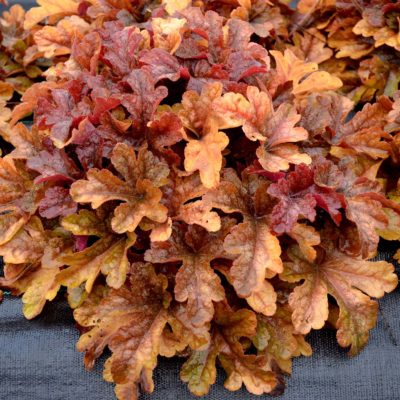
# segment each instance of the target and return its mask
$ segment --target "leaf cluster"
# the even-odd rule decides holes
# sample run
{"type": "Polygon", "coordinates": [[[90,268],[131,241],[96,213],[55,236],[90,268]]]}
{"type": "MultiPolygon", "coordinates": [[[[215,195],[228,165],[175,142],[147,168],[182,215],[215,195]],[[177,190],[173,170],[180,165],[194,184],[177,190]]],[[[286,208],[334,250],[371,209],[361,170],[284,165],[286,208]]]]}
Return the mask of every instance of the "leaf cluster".
{"type": "Polygon", "coordinates": [[[382,0],[370,3],[300,0],[295,11],[283,1],[247,0],[210,1],[160,0],[38,0],[38,6],[26,11],[15,5],[0,18],[1,45],[0,126],[3,155],[0,159],[0,252],[5,264],[0,286],[22,296],[24,316],[34,319],[63,287],[82,333],[76,348],[85,353],[84,364],[89,370],[107,346],[112,354],[105,363],[104,380],[114,383],[118,400],[136,400],[140,391],[153,392],[152,376],[159,356],[184,358],[180,376],[194,395],[205,395],[216,380],[218,364],[225,370],[227,390],[237,390],[244,386],[253,394],[281,394],[294,357],[312,355],[305,335],[326,326],[336,329],[337,342],[354,356],[364,348],[377,318],[379,298],[396,288],[398,279],[391,262],[370,260],[377,254],[379,241],[400,239],[400,99],[397,54],[399,29],[396,5],[382,0]],[[27,118],[33,122],[28,126],[20,121],[27,118]]]}

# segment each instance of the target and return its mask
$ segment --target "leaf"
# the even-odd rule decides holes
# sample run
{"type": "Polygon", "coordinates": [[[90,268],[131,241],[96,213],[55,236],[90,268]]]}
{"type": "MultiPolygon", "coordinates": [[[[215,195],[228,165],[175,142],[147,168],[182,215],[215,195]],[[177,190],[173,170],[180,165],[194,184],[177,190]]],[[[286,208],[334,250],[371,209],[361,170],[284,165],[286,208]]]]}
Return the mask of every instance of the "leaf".
{"type": "Polygon", "coordinates": [[[296,223],[293,228],[289,235],[298,242],[299,247],[305,258],[310,261],[314,261],[317,255],[317,253],[314,247],[320,244],[321,240],[320,235],[316,229],[311,226],[304,224],[296,223]]]}
{"type": "Polygon", "coordinates": [[[324,36],[315,28],[308,29],[310,30],[305,30],[303,35],[295,31],[293,42],[294,40],[294,46],[290,49],[296,54],[300,54],[305,61],[312,62],[319,64],[324,61],[329,60],[332,56],[333,52],[330,48],[326,46],[326,40],[324,36]]]}
{"type": "Polygon", "coordinates": [[[7,213],[10,225],[13,225],[16,219],[20,221],[17,225],[22,224],[22,221],[28,221],[30,215],[34,214],[37,208],[41,187],[40,185],[34,186],[30,176],[23,165],[15,161],[8,155],[0,159],[0,211],[7,213]]]}
{"type": "Polygon", "coordinates": [[[243,125],[243,131],[250,140],[254,141],[259,140],[260,146],[256,152],[260,163],[264,169],[271,172],[275,172],[288,169],[290,163],[298,164],[303,163],[309,164],[311,160],[309,156],[305,154],[300,154],[297,146],[291,143],[308,139],[308,135],[303,127],[293,127],[300,119],[300,115],[296,113],[295,109],[287,103],[281,104],[279,108],[275,111],[273,107],[272,100],[269,94],[264,92],[260,92],[257,87],[249,86],[246,93],[248,101],[240,94],[227,93],[222,98],[215,101],[215,106],[218,113],[222,115],[221,119],[229,122],[228,127],[243,125]]]}
{"type": "Polygon", "coordinates": [[[171,164],[180,163],[180,158],[176,152],[171,147],[180,142],[183,138],[187,137],[180,119],[177,115],[171,112],[169,108],[166,110],[159,110],[159,112],[155,114],[152,120],[147,125],[149,129],[147,131],[147,140],[150,147],[155,153],[156,155],[160,155],[164,158],[171,164]]]}
{"type": "Polygon", "coordinates": [[[242,297],[248,297],[257,286],[261,282],[265,279],[265,268],[277,273],[281,272],[280,247],[278,239],[270,232],[268,225],[262,223],[259,225],[252,221],[254,223],[245,222],[234,228],[224,242],[224,249],[229,253],[239,256],[234,262],[230,272],[237,294],[242,297]]]}
{"type": "Polygon", "coordinates": [[[311,62],[306,62],[296,57],[291,50],[287,49],[283,53],[273,50],[270,52],[275,59],[276,63],[276,81],[274,85],[282,85],[287,82],[291,81],[293,85],[293,95],[302,96],[311,91],[319,91],[334,90],[340,88],[342,85],[342,81],[338,78],[329,74],[325,71],[318,71],[318,64],[311,62]]]}
{"type": "Polygon", "coordinates": [[[233,171],[225,170],[225,180],[221,182],[219,188],[209,192],[203,198],[203,202],[211,208],[218,208],[227,213],[240,212],[243,216],[244,221],[234,227],[224,241],[224,250],[234,258],[233,264],[228,274],[237,294],[241,297],[245,298],[254,305],[258,304],[257,311],[272,315],[275,310],[275,305],[268,300],[274,293],[265,281],[266,277],[270,278],[283,270],[280,258],[281,251],[278,239],[272,234],[267,219],[264,215],[266,211],[264,207],[268,207],[269,199],[265,199],[266,188],[262,183],[257,187],[251,180],[242,183],[233,171]],[[263,303],[269,305],[266,307],[262,306],[263,303]]]}
{"type": "MultiPolygon", "coordinates": [[[[213,101],[213,110],[216,115],[220,128],[232,128],[237,127],[243,125],[244,121],[251,119],[252,115],[252,111],[251,105],[242,94],[238,93],[228,92],[221,97],[217,98],[213,101]]],[[[256,140],[252,138],[248,137],[252,140],[256,140]]]]}
{"type": "Polygon", "coordinates": [[[27,167],[32,170],[38,172],[40,175],[35,178],[35,183],[39,183],[49,181],[62,181],[70,182],[81,175],[80,172],[75,164],[67,155],[63,149],[60,150],[56,148],[48,146],[48,150],[39,150],[35,155],[30,157],[27,162],[27,167]]]}
{"type": "Polygon", "coordinates": [[[231,12],[231,17],[246,20],[248,20],[257,35],[264,38],[273,34],[273,31],[280,35],[287,35],[284,17],[280,12],[279,7],[273,7],[269,4],[261,1],[252,1],[240,0],[237,2],[241,5],[231,12]]]}
{"type": "Polygon", "coordinates": [[[366,19],[363,18],[357,22],[353,29],[353,32],[358,35],[361,35],[365,37],[373,37],[375,47],[386,45],[393,47],[397,50],[399,50],[399,44],[397,34],[397,32],[391,29],[387,26],[374,26],[366,19]]]}
{"type": "Polygon", "coordinates": [[[71,194],[74,201],[82,203],[88,202],[92,203],[92,208],[97,208],[102,204],[111,200],[123,200],[124,202],[115,209],[112,225],[113,230],[118,233],[129,232],[133,232],[139,224],[141,220],[145,217],[158,222],[164,222],[167,217],[167,210],[159,203],[161,199],[161,191],[153,186],[149,180],[139,180],[134,187],[129,185],[106,170],[91,170],[87,173],[88,181],[81,180],[73,184],[71,188],[71,194]]]}
{"type": "Polygon", "coordinates": [[[148,127],[152,129],[148,133],[148,140],[151,145],[159,151],[162,151],[166,147],[171,146],[181,141],[186,136],[180,119],[173,113],[169,109],[165,110],[160,108],[159,112],[155,115],[153,119],[148,123],[148,127]]]}
{"type": "Polygon", "coordinates": [[[143,70],[149,71],[151,75],[155,80],[157,82],[163,79],[168,79],[172,81],[176,81],[180,78],[182,69],[177,59],[164,49],[160,48],[155,48],[150,50],[145,50],[140,53],[140,62],[145,64],[143,70]]]}
{"type": "Polygon", "coordinates": [[[150,152],[144,148],[136,155],[133,148],[121,143],[114,148],[111,160],[114,166],[124,178],[123,181],[108,170],[90,169],[87,173],[87,180],[79,180],[71,185],[71,196],[77,203],[91,203],[93,208],[99,208],[103,203],[113,200],[120,200],[124,201],[114,210],[114,216],[111,222],[113,230],[118,233],[133,232],[144,217],[159,223],[165,222],[167,218],[167,208],[160,203],[162,194],[158,186],[163,185],[169,173],[168,167],[150,152]]]}
{"type": "Polygon", "coordinates": [[[0,159],[0,168],[1,176],[0,174],[1,196],[1,203],[5,205],[13,201],[18,199],[24,195],[29,187],[30,181],[26,174],[23,173],[26,171],[20,171],[17,167],[14,161],[11,157],[7,156],[0,159]]]}
{"type": "Polygon", "coordinates": [[[223,158],[221,152],[228,145],[229,140],[225,133],[218,131],[218,129],[223,129],[234,128],[240,126],[246,118],[250,118],[247,114],[250,112],[248,103],[245,98],[241,95],[233,93],[228,93],[221,97],[222,87],[219,83],[209,84],[204,87],[200,96],[195,91],[190,91],[186,92],[183,98],[181,108],[175,107],[182,121],[184,126],[197,135],[200,139],[187,139],[189,143],[186,147],[185,152],[185,169],[189,172],[199,170],[202,182],[208,189],[217,186],[219,179],[219,172],[221,168],[223,158]]]}
{"type": "Polygon", "coordinates": [[[349,354],[354,355],[361,351],[368,341],[369,330],[373,328],[376,322],[378,304],[369,297],[381,298],[385,292],[390,292],[395,289],[398,280],[392,265],[384,261],[372,262],[350,257],[336,250],[327,252],[324,257],[315,262],[307,261],[296,246],[289,251],[290,262],[285,263],[285,270],[281,278],[290,282],[295,282],[304,279],[304,283],[296,287],[289,298],[289,303],[293,310],[292,321],[298,333],[307,334],[311,329],[321,329],[328,317],[328,294],[334,297],[340,308],[339,318],[336,325],[338,329],[337,335],[338,343],[343,347],[351,346],[349,354]]]}
{"type": "Polygon", "coordinates": [[[41,117],[41,125],[51,128],[51,138],[56,147],[61,148],[65,147],[67,145],[70,138],[71,128],[79,122],[90,113],[88,105],[83,102],[77,103],[76,101],[69,91],[65,89],[54,89],[52,92],[52,101],[45,98],[39,98],[38,103],[38,113],[41,117]]]}
{"type": "MultiPolygon", "coordinates": [[[[200,96],[195,91],[189,91],[185,93],[182,102],[182,108],[178,109],[178,114],[182,121],[184,126],[198,135],[199,139],[192,139],[188,138],[188,143],[185,149],[185,170],[189,172],[199,171],[202,182],[206,188],[210,188],[215,187],[219,181],[219,172],[222,166],[223,157],[221,153],[230,142],[226,134],[218,131],[218,116],[213,113],[213,102],[221,96],[222,90],[222,85],[215,83],[204,87],[200,96]]],[[[222,127],[227,128],[232,125],[224,123],[222,127]]],[[[232,126],[237,126],[234,122],[232,126]]]]}
{"type": "Polygon", "coordinates": [[[212,188],[217,186],[219,181],[219,174],[222,167],[223,158],[222,151],[227,147],[229,140],[226,134],[222,132],[215,132],[213,133],[209,133],[199,140],[194,139],[194,140],[189,139],[185,149],[185,161],[184,166],[186,171],[190,172],[199,171],[202,182],[206,188],[212,188]]]}
{"type": "Polygon", "coordinates": [[[198,174],[192,174],[192,175],[175,178],[174,183],[171,182],[164,190],[165,196],[164,204],[168,207],[170,214],[174,220],[183,221],[189,225],[196,224],[211,232],[214,232],[219,230],[221,226],[220,218],[216,212],[210,210],[208,205],[193,200],[204,195],[208,191],[202,184],[198,174]]]}
{"type": "Polygon", "coordinates": [[[257,394],[270,393],[275,387],[277,382],[273,373],[262,366],[262,358],[254,355],[246,355],[239,339],[245,337],[249,338],[255,335],[257,323],[254,313],[246,309],[240,309],[235,312],[223,303],[217,306],[217,314],[214,325],[213,336],[209,345],[206,349],[199,351],[193,351],[181,370],[181,379],[187,382],[192,393],[199,396],[207,394],[210,386],[216,379],[216,369],[215,362],[218,358],[227,375],[224,385],[227,389],[232,391],[239,390],[243,383],[250,393],[257,394]]]}
{"type": "Polygon", "coordinates": [[[130,72],[126,82],[130,85],[134,94],[124,94],[122,98],[122,103],[127,109],[131,115],[132,125],[137,129],[143,129],[152,118],[159,104],[168,94],[166,87],[162,86],[155,87],[155,81],[148,71],[136,69],[130,72]]]}
{"type": "Polygon", "coordinates": [[[93,235],[99,238],[93,245],[75,253],[67,254],[60,257],[59,261],[68,266],[57,275],[57,282],[71,289],[77,288],[85,281],[85,289],[89,294],[92,290],[94,283],[100,272],[107,276],[107,284],[111,287],[117,289],[123,285],[129,268],[129,263],[127,253],[128,249],[133,245],[136,239],[135,234],[121,235],[117,235],[110,231],[106,224],[92,212],[83,209],[79,213],[70,215],[62,219],[62,226],[76,235],[93,235]]]}
{"type": "Polygon", "coordinates": [[[165,9],[169,15],[174,15],[177,11],[181,11],[188,7],[191,3],[191,0],[177,1],[179,0],[163,0],[162,3],[164,5],[165,9]]]}
{"type": "Polygon", "coordinates": [[[99,60],[101,48],[102,48],[101,38],[98,32],[90,32],[83,37],[78,40],[74,40],[72,44],[71,51],[71,59],[78,63],[80,67],[89,71],[93,73],[96,71],[99,60]]]}
{"type": "Polygon", "coordinates": [[[33,263],[40,259],[43,254],[46,242],[46,238],[44,230],[40,220],[36,217],[32,217],[30,221],[14,235],[12,239],[4,243],[0,247],[0,252],[5,263],[19,264],[28,263],[33,263]]]}
{"type": "MultiPolygon", "coordinates": [[[[329,213],[334,222],[338,225],[342,219],[342,215],[340,209],[346,207],[345,198],[342,193],[337,192],[335,186],[330,187],[331,183],[322,181],[322,171],[317,169],[323,166],[318,163],[314,170],[303,164],[296,166],[295,171],[289,173],[285,179],[280,179],[277,183],[273,183],[268,189],[268,193],[279,200],[278,204],[273,208],[271,216],[273,229],[276,233],[280,234],[285,232],[289,234],[298,220],[305,218],[312,222],[316,219],[316,205],[329,213]]],[[[334,180],[334,168],[331,169],[328,177],[334,180]]]]}
{"type": "Polygon", "coordinates": [[[54,300],[61,286],[56,281],[55,277],[58,272],[58,268],[46,268],[46,266],[42,264],[41,268],[31,273],[27,279],[21,279],[16,286],[17,286],[20,291],[25,293],[22,297],[23,307],[23,311],[25,318],[32,319],[39,315],[42,311],[46,302],[54,300]]]}
{"type": "Polygon", "coordinates": [[[276,66],[277,74],[280,80],[280,85],[288,81],[292,81],[294,88],[298,86],[300,80],[305,76],[309,74],[318,70],[318,67],[316,63],[308,63],[303,61],[296,57],[291,50],[288,49],[283,53],[275,51],[271,52],[271,53],[275,59],[277,65],[276,66]]]}
{"type": "MultiPolygon", "coordinates": [[[[266,279],[258,281],[257,286],[252,288],[252,292],[246,299],[247,303],[255,312],[266,315],[273,315],[276,311],[277,293],[276,293],[273,285],[266,279]]],[[[222,273],[230,284],[233,285],[233,279],[232,275],[228,266],[223,264],[218,264],[214,267],[221,273],[222,273]]],[[[268,277],[273,274],[269,273],[268,277]]]]}
{"type": "Polygon", "coordinates": [[[270,365],[276,362],[283,371],[290,374],[292,367],[292,358],[302,355],[311,356],[311,348],[308,343],[304,341],[303,336],[298,335],[295,330],[291,321],[291,311],[287,304],[278,308],[276,312],[273,316],[268,317],[261,315],[257,315],[257,334],[252,340],[259,353],[266,356],[270,365]]]}
{"type": "MultiPolygon", "coordinates": [[[[340,129],[338,133],[333,139],[333,143],[343,148],[346,153],[360,154],[365,154],[375,160],[381,158],[383,159],[389,156],[391,147],[390,142],[393,138],[383,130],[384,126],[384,120],[388,110],[387,105],[382,101],[372,105],[368,104],[360,111],[346,124],[340,129]],[[352,149],[352,152],[350,153],[348,149],[352,149]]],[[[337,154],[337,157],[342,158],[342,150],[335,146],[331,148],[331,154],[337,154]]]]}
{"type": "Polygon", "coordinates": [[[105,366],[104,379],[115,383],[118,400],[138,400],[139,391],[153,391],[152,375],[159,357],[185,357],[181,376],[195,395],[206,395],[217,378],[217,364],[225,370],[227,390],[239,390],[243,385],[253,394],[279,395],[284,389],[283,375],[290,373],[294,357],[312,354],[304,335],[326,325],[336,327],[339,344],[355,355],[365,344],[378,315],[375,299],[394,289],[397,279],[389,263],[366,261],[377,254],[380,241],[400,238],[399,172],[400,158],[400,70],[394,50],[399,49],[399,6],[389,2],[344,2],[301,0],[293,10],[288,1],[245,0],[192,2],[188,0],[135,1],[129,0],[41,0],[29,12],[17,4],[0,16],[0,136],[2,140],[0,164],[0,255],[5,261],[0,287],[22,297],[26,317],[33,318],[63,288],[81,331],[78,349],[85,352],[85,365],[90,368],[107,346],[112,354],[105,366]]]}
{"type": "Polygon", "coordinates": [[[334,6],[334,3],[330,0],[324,0],[320,2],[316,2],[313,0],[300,0],[296,7],[297,10],[302,14],[308,14],[318,10],[321,10],[328,9],[334,6]]]}
{"type": "Polygon", "coordinates": [[[171,327],[173,323],[171,321],[171,317],[168,320],[169,325],[164,329],[161,339],[160,344],[160,349],[159,354],[164,357],[173,357],[182,353],[186,348],[188,343],[186,338],[184,338],[176,334],[171,327]]]}
{"type": "Polygon", "coordinates": [[[222,91],[222,83],[216,82],[204,86],[200,95],[196,91],[190,90],[185,92],[182,97],[181,105],[177,105],[173,109],[178,115],[186,128],[200,137],[213,132],[218,128],[215,119],[215,115],[213,111],[214,102],[221,97],[222,91]]]}
{"type": "MultiPolygon", "coordinates": [[[[98,129],[90,122],[89,118],[86,118],[79,123],[78,128],[73,130],[72,133],[70,143],[76,145],[76,154],[84,170],[95,167],[102,167],[102,157],[105,156],[109,157],[109,154],[118,141],[117,137],[111,137],[99,129],[98,129]]],[[[105,113],[109,110],[105,110],[101,113],[105,113]]]]}
{"type": "Polygon", "coordinates": [[[172,219],[168,218],[166,222],[159,224],[152,228],[151,234],[150,235],[150,239],[152,242],[155,241],[166,241],[171,236],[172,232],[172,219]]]}
{"type": "Polygon", "coordinates": [[[179,269],[175,279],[175,299],[180,302],[186,302],[187,314],[194,326],[199,327],[211,321],[214,311],[214,302],[223,301],[225,294],[220,280],[209,264],[212,260],[224,255],[224,251],[222,247],[223,241],[232,224],[232,220],[225,220],[223,224],[221,230],[215,233],[210,233],[195,225],[188,226],[186,232],[181,224],[174,224],[171,237],[165,242],[153,242],[150,249],[145,252],[145,260],[154,263],[161,263],[182,261],[182,265],[179,269]]]}
{"type": "Polygon", "coordinates": [[[46,302],[54,299],[58,292],[60,287],[55,278],[60,269],[61,264],[56,261],[57,255],[69,245],[67,241],[60,237],[52,236],[44,231],[43,227],[40,221],[37,217],[32,217],[28,223],[22,228],[18,232],[10,241],[0,246],[0,253],[6,263],[5,272],[5,278],[0,278],[0,285],[5,286],[11,289],[17,294],[22,294],[23,312],[27,319],[32,319],[41,313],[46,302]]]}
{"type": "Polygon", "coordinates": [[[149,392],[153,391],[152,373],[156,365],[159,352],[161,336],[168,319],[167,309],[169,301],[169,297],[166,291],[167,281],[162,274],[157,275],[150,264],[136,263],[131,266],[129,283],[118,289],[107,289],[99,286],[78,309],[74,310],[74,317],[80,325],[86,327],[88,331],[81,336],[77,345],[78,350],[85,353],[85,364],[88,369],[92,368],[96,359],[101,355],[107,345],[112,354],[105,363],[104,378],[117,384],[115,390],[118,399],[122,400],[135,398],[139,383],[143,389],[149,392]],[[126,352],[127,347],[130,351],[126,352]]]}
{"type": "Polygon", "coordinates": [[[293,89],[293,94],[300,96],[315,90],[317,87],[319,91],[330,90],[334,90],[339,88],[343,85],[342,81],[338,78],[325,71],[316,71],[308,76],[293,89]]]}
{"type": "Polygon", "coordinates": [[[13,50],[20,40],[24,38],[26,33],[23,27],[24,23],[25,15],[25,11],[23,7],[19,4],[15,4],[10,7],[8,11],[4,11],[0,20],[0,23],[2,35],[2,46],[11,51],[13,50]]]}
{"type": "Polygon", "coordinates": [[[72,199],[69,193],[69,189],[60,186],[56,186],[46,190],[44,198],[40,200],[39,207],[39,214],[43,217],[50,219],[60,216],[67,216],[76,212],[77,210],[77,205],[72,199]]]}
{"type": "Polygon", "coordinates": [[[382,206],[380,202],[364,196],[355,196],[355,197],[347,199],[347,208],[346,212],[348,219],[354,222],[357,226],[359,235],[362,245],[361,249],[362,255],[365,258],[369,257],[375,253],[379,238],[377,230],[385,230],[388,220],[382,209],[382,206]]]}
{"type": "Polygon", "coordinates": [[[106,63],[110,65],[115,73],[121,76],[129,75],[132,72],[132,76],[139,77],[142,71],[132,71],[133,69],[137,64],[138,60],[137,60],[139,51],[144,39],[137,27],[125,27],[124,29],[115,31],[110,34],[104,33],[102,44],[103,51],[101,57],[106,63]]]}
{"type": "Polygon", "coordinates": [[[399,240],[400,238],[400,218],[399,214],[392,209],[390,208],[383,208],[382,211],[386,214],[388,222],[388,224],[386,228],[382,230],[378,230],[379,236],[386,240],[399,240]]]}
{"type": "Polygon", "coordinates": [[[8,141],[13,145],[15,149],[11,151],[10,156],[15,159],[29,159],[37,155],[43,149],[41,133],[36,128],[29,129],[26,125],[22,123],[18,123],[13,129],[13,134],[9,136],[8,141]]]}
{"type": "Polygon", "coordinates": [[[197,396],[205,396],[209,391],[210,386],[216,382],[217,370],[215,365],[218,354],[218,350],[212,342],[206,350],[194,351],[193,350],[188,360],[183,364],[180,375],[181,381],[188,383],[188,387],[191,393],[197,396]]]}
{"type": "Polygon", "coordinates": [[[46,26],[34,33],[34,40],[39,51],[44,53],[44,57],[49,58],[62,55],[69,54],[75,37],[79,37],[89,30],[90,25],[80,17],[73,15],[74,16],[64,18],[54,27],[50,26],[46,26]]]}
{"type": "Polygon", "coordinates": [[[6,82],[2,81],[1,83],[0,81],[0,100],[2,101],[6,101],[11,99],[13,95],[14,91],[14,89],[12,85],[6,82]]]}
{"type": "Polygon", "coordinates": [[[74,0],[66,0],[61,3],[59,1],[51,0],[37,0],[39,7],[34,7],[29,10],[28,11],[25,16],[24,27],[26,29],[30,29],[46,18],[54,16],[61,17],[68,15],[76,14],[78,10],[78,3],[74,0]]]}
{"type": "Polygon", "coordinates": [[[180,341],[185,343],[185,348],[189,345],[191,349],[203,349],[210,343],[210,323],[197,327],[193,325],[188,315],[187,310],[184,304],[174,302],[170,308],[169,324],[174,334],[180,341]]]}
{"type": "Polygon", "coordinates": [[[0,136],[4,139],[8,141],[10,138],[10,130],[9,121],[11,117],[11,111],[10,109],[6,107],[6,104],[5,100],[0,100],[0,136]]]}
{"type": "Polygon", "coordinates": [[[251,139],[252,137],[260,139],[261,145],[257,150],[257,156],[262,167],[268,171],[275,172],[288,169],[290,163],[298,164],[303,163],[308,164],[312,161],[309,156],[305,154],[299,154],[297,146],[288,143],[296,142],[307,139],[308,134],[302,127],[293,127],[300,119],[294,108],[287,104],[283,104],[274,112],[271,99],[264,93],[259,91],[254,87],[247,88],[247,95],[253,110],[253,119],[243,126],[244,133],[251,139]]]}
{"type": "Polygon", "coordinates": [[[287,179],[282,179],[272,185],[267,189],[270,195],[279,199],[279,203],[275,206],[272,212],[273,228],[276,233],[290,232],[299,218],[304,217],[311,221],[314,221],[316,214],[315,208],[317,203],[312,194],[306,192],[302,195],[297,194],[307,190],[313,182],[311,171],[304,166],[300,165],[295,171],[289,174],[287,179]]]}
{"type": "Polygon", "coordinates": [[[174,54],[178,48],[181,42],[181,34],[185,30],[183,29],[186,23],[186,19],[182,18],[176,18],[169,17],[165,18],[152,18],[151,25],[154,35],[154,43],[156,48],[167,50],[170,54],[174,54]]]}
{"type": "Polygon", "coordinates": [[[346,119],[353,108],[354,104],[351,100],[334,92],[323,92],[321,93],[313,93],[308,96],[301,112],[302,116],[300,123],[309,133],[311,137],[319,135],[324,135],[327,131],[331,132],[335,135],[339,132],[341,128],[345,123],[346,119]]]}
{"type": "Polygon", "coordinates": [[[24,93],[19,104],[13,109],[12,113],[12,117],[10,123],[11,126],[15,125],[20,119],[30,114],[37,106],[39,99],[47,95],[48,95],[48,91],[58,86],[55,82],[42,82],[33,85],[24,93]]]}
{"type": "Polygon", "coordinates": [[[26,214],[17,210],[12,211],[14,212],[4,213],[0,215],[0,244],[6,243],[13,238],[16,233],[25,225],[29,218],[26,214]]]}

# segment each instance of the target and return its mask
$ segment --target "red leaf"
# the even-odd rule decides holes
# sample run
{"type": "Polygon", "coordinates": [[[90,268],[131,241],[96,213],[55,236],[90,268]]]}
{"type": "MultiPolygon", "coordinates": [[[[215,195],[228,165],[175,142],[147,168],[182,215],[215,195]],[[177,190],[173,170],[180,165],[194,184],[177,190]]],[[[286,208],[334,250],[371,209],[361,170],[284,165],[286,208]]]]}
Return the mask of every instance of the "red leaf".
{"type": "Polygon", "coordinates": [[[148,71],[153,78],[157,82],[163,79],[168,79],[172,81],[178,80],[181,76],[181,68],[180,64],[176,58],[165,50],[160,48],[156,48],[149,50],[145,50],[140,53],[140,62],[146,65],[142,66],[142,70],[148,71]]]}
{"type": "Polygon", "coordinates": [[[166,97],[168,93],[167,88],[160,86],[156,88],[154,79],[153,78],[148,71],[138,70],[133,70],[127,78],[127,82],[130,86],[132,88],[133,94],[122,94],[122,103],[130,113],[133,122],[133,126],[138,129],[145,127],[152,118],[155,111],[162,99],[166,97]]]}
{"type": "Polygon", "coordinates": [[[98,124],[101,116],[104,113],[117,107],[121,102],[119,99],[113,98],[112,97],[108,98],[107,98],[98,97],[94,99],[94,101],[95,106],[92,114],[90,117],[90,121],[94,124],[98,124]]]}
{"type": "Polygon", "coordinates": [[[41,174],[35,179],[35,183],[40,183],[50,181],[65,181],[70,182],[75,180],[80,174],[80,172],[72,160],[68,157],[64,151],[50,147],[46,150],[41,150],[38,155],[31,157],[27,162],[28,168],[41,174]]]}
{"type": "Polygon", "coordinates": [[[315,209],[317,202],[313,195],[309,193],[309,189],[313,184],[313,175],[312,170],[303,164],[297,165],[295,171],[288,174],[286,178],[280,179],[277,183],[271,184],[268,190],[268,194],[279,199],[279,203],[274,208],[272,212],[272,227],[277,234],[281,234],[286,232],[290,232],[299,218],[304,217],[313,222],[316,216],[315,209]]]}
{"type": "Polygon", "coordinates": [[[64,147],[70,136],[71,127],[77,126],[80,121],[86,116],[90,114],[90,108],[88,103],[83,102],[77,103],[76,101],[69,91],[65,89],[54,89],[52,92],[52,98],[53,102],[51,102],[45,98],[39,98],[38,105],[37,114],[39,118],[39,126],[51,128],[51,137],[56,146],[60,147],[64,147]]]}
{"type": "Polygon", "coordinates": [[[55,218],[61,216],[66,216],[75,213],[77,210],[77,205],[72,199],[69,193],[69,189],[62,187],[57,186],[47,189],[44,197],[39,204],[39,213],[42,217],[50,219],[55,218]]]}
{"type": "Polygon", "coordinates": [[[143,37],[135,27],[129,27],[123,28],[122,24],[115,23],[112,25],[107,25],[106,29],[99,31],[103,39],[103,49],[102,60],[111,67],[114,73],[121,76],[128,75],[137,64],[138,63],[137,56],[141,42],[143,41],[143,37]],[[109,27],[113,28],[114,32],[110,33],[109,27]]]}
{"type": "Polygon", "coordinates": [[[314,221],[316,214],[315,207],[317,206],[327,212],[338,226],[343,218],[340,209],[347,207],[344,195],[327,186],[318,186],[315,181],[314,170],[304,164],[299,164],[296,168],[294,172],[290,172],[285,179],[281,179],[269,187],[268,193],[281,201],[274,207],[272,214],[272,221],[275,232],[279,234],[286,232],[290,232],[298,219],[302,217],[314,221]]]}

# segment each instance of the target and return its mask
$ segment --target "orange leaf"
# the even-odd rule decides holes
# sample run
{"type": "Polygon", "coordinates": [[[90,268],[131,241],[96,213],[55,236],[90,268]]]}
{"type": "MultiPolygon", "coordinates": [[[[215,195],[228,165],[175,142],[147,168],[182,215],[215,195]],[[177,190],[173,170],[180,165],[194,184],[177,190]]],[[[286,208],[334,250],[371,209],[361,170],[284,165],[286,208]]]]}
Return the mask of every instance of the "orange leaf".
{"type": "Polygon", "coordinates": [[[289,252],[290,262],[285,263],[285,270],[281,277],[290,282],[296,282],[304,279],[304,283],[296,287],[289,298],[289,303],[293,310],[292,321],[298,333],[306,334],[312,329],[321,329],[328,317],[328,294],[332,295],[338,303],[340,310],[339,318],[337,322],[337,337],[339,344],[343,347],[350,346],[350,355],[355,355],[365,346],[368,340],[369,332],[375,325],[377,316],[378,304],[369,297],[381,298],[385,292],[391,292],[397,285],[398,279],[391,264],[384,261],[373,262],[347,256],[336,250],[328,251],[324,257],[320,257],[316,262],[311,262],[305,259],[298,247],[293,247],[289,252]]]}
{"type": "Polygon", "coordinates": [[[152,392],[154,387],[152,376],[160,349],[160,343],[163,331],[168,319],[167,309],[170,297],[166,291],[167,281],[163,275],[157,275],[151,264],[136,263],[131,266],[129,284],[123,286],[119,289],[107,289],[103,287],[98,287],[79,308],[75,310],[74,317],[80,325],[86,327],[88,331],[81,336],[77,344],[77,349],[85,353],[85,364],[87,368],[92,368],[96,359],[100,356],[107,345],[112,354],[106,362],[104,372],[105,380],[116,383],[115,392],[119,400],[137,399],[138,385],[148,392],[152,392]]]}
{"type": "Polygon", "coordinates": [[[182,265],[176,276],[175,297],[178,302],[186,302],[187,314],[194,326],[199,327],[211,321],[214,313],[213,302],[223,301],[225,294],[221,282],[210,266],[210,262],[214,259],[224,255],[223,246],[223,241],[233,222],[232,220],[224,220],[220,232],[210,233],[196,225],[189,226],[186,231],[182,225],[174,224],[172,236],[165,242],[153,242],[150,249],[145,253],[145,261],[160,263],[182,261],[182,265]]]}
{"type": "Polygon", "coordinates": [[[30,29],[42,21],[46,18],[55,16],[57,17],[61,17],[69,15],[77,14],[78,8],[79,3],[74,0],[65,0],[61,1],[53,0],[37,0],[39,7],[33,7],[26,13],[25,17],[24,28],[26,29],[30,29]]]}
{"type": "Polygon", "coordinates": [[[137,158],[133,149],[127,145],[120,143],[113,149],[112,163],[125,180],[122,180],[106,169],[100,170],[92,169],[87,172],[87,180],[79,180],[71,185],[71,195],[75,201],[83,203],[91,203],[93,208],[97,208],[106,202],[113,200],[120,200],[124,201],[114,210],[114,216],[111,222],[113,230],[118,233],[133,232],[144,217],[159,223],[165,222],[167,218],[167,208],[160,203],[162,193],[158,187],[164,184],[169,173],[169,167],[146,149],[140,150],[137,158]]]}

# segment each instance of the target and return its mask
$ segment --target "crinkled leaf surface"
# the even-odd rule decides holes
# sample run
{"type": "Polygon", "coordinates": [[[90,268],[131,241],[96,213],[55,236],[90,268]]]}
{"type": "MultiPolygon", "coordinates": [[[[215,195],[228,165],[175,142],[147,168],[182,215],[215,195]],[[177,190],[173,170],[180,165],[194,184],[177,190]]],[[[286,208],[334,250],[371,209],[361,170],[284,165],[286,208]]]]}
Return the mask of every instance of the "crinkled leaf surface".
{"type": "Polygon", "coordinates": [[[83,334],[76,345],[79,351],[85,352],[85,364],[87,368],[92,368],[95,361],[104,350],[107,345],[112,353],[111,357],[105,362],[104,379],[116,383],[115,391],[118,398],[124,400],[137,398],[139,384],[147,391],[152,392],[154,385],[152,379],[152,373],[157,363],[162,332],[167,322],[167,309],[169,297],[166,291],[167,279],[162,275],[157,275],[151,264],[137,263],[130,266],[130,278],[127,284],[118,289],[109,289],[98,286],[83,304],[74,311],[74,317],[81,326],[88,328],[88,332],[83,334]]]}
{"type": "Polygon", "coordinates": [[[370,262],[357,258],[351,258],[336,250],[330,251],[315,262],[309,262],[302,254],[298,247],[294,247],[289,251],[290,262],[285,263],[285,268],[282,278],[291,282],[295,282],[304,279],[304,283],[296,287],[289,298],[289,303],[293,310],[292,321],[297,331],[303,334],[307,333],[312,329],[321,329],[328,317],[328,294],[334,297],[339,306],[340,312],[336,325],[338,330],[337,337],[339,344],[344,347],[350,346],[350,354],[355,355],[364,347],[368,339],[370,329],[374,327],[376,321],[378,308],[377,302],[370,299],[370,297],[379,298],[396,287],[398,279],[391,264],[384,261],[370,262]]]}

